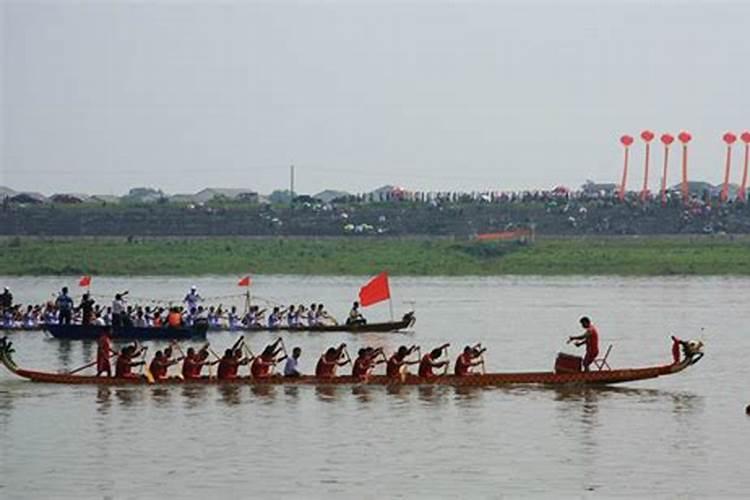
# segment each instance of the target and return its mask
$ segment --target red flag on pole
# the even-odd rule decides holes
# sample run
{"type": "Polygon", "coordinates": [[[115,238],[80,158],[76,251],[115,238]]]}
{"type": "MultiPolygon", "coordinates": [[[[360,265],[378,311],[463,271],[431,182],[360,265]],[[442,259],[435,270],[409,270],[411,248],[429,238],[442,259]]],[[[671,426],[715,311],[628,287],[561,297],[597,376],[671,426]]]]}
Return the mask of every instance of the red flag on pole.
{"type": "Polygon", "coordinates": [[[249,287],[251,283],[251,279],[250,276],[245,276],[238,282],[238,286],[245,287],[249,287]]]}
{"type": "Polygon", "coordinates": [[[375,304],[382,301],[390,299],[390,293],[388,276],[387,272],[383,272],[372,279],[360,289],[359,296],[359,300],[362,307],[364,307],[375,304]]]}
{"type": "Polygon", "coordinates": [[[82,287],[89,287],[91,283],[91,279],[92,279],[90,275],[84,275],[79,281],[79,286],[82,287]]]}

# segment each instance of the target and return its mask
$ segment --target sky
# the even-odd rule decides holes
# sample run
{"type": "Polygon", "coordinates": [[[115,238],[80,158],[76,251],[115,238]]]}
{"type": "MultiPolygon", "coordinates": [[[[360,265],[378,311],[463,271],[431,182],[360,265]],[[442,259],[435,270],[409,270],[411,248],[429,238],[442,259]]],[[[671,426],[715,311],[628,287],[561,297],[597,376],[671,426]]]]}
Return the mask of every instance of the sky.
{"type": "MultiPolygon", "coordinates": [[[[725,147],[721,140],[723,132],[749,130],[750,2],[632,1],[349,1],[185,2],[176,0],[68,1],[0,0],[0,184],[19,190],[120,194],[135,186],[157,186],[170,193],[194,192],[208,186],[250,188],[263,193],[289,186],[289,165],[295,165],[297,193],[314,193],[327,188],[364,192],[388,183],[418,190],[504,190],[579,185],[587,179],[615,183],[621,175],[623,153],[618,140],[623,133],[691,131],[690,173],[693,178],[719,183],[723,176],[725,147]]],[[[629,188],[637,189],[643,181],[643,142],[637,141],[632,150],[629,188]]],[[[651,186],[660,180],[662,150],[654,147],[651,186]]],[[[679,147],[672,149],[669,184],[678,182],[679,147]]],[[[735,148],[732,181],[739,182],[743,149],[735,148]]]]}

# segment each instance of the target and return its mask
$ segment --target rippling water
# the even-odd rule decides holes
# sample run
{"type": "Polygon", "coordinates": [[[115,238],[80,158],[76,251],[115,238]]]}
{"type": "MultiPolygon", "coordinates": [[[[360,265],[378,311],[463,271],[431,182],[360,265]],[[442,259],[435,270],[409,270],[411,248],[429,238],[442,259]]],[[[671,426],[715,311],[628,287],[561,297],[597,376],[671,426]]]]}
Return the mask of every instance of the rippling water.
{"type": "MultiPolygon", "coordinates": [[[[362,343],[383,345],[392,350],[401,343],[419,343],[427,348],[451,340],[453,355],[461,345],[479,340],[489,347],[487,368],[492,371],[549,369],[568,334],[577,333],[577,317],[588,313],[599,327],[603,345],[615,344],[610,360],[614,368],[656,364],[670,360],[669,333],[705,340],[707,355],[696,367],[675,376],[602,389],[558,390],[528,387],[482,389],[349,387],[82,387],[33,384],[0,374],[0,497],[204,497],[210,495],[337,497],[448,497],[629,495],[634,496],[742,496],[750,487],[745,461],[750,445],[750,420],[743,412],[749,401],[747,347],[749,279],[501,278],[403,278],[391,280],[396,314],[415,307],[418,320],[412,334],[286,334],[287,346],[302,346],[304,370],[311,371],[319,353],[330,345],[346,340],[353,352],[362,343]]],[[[252,288],[259,300],[304,303],[324,301],[328,309],[343,317],[363,280],[358,278],[259,277],[252,288]]],[[[241,304],[234,277],[96,279],[92,290],[104,300],[125,287],[136,297],[159,299],[180,298],[191,284],[218,301],[241,304]]],[[[39,333],[12,333],[20,366],[53,371],[77,367],[92,359],[96,346],[80,342],[62,343],[39,333]]],[[[57,278],[0,278],[0,285],[9,284],[20,302],[47,300],[53,290],[76,281],[57,278]]],[[[236,336],[220,332],[209,337],[215,347],[225,347],[236,336]]],[[[388,319],[387,305],[366,311],[371,320],[388,319]]],[[[273,338],[268,333],[248,336],[254,350],[273,338]]]]}

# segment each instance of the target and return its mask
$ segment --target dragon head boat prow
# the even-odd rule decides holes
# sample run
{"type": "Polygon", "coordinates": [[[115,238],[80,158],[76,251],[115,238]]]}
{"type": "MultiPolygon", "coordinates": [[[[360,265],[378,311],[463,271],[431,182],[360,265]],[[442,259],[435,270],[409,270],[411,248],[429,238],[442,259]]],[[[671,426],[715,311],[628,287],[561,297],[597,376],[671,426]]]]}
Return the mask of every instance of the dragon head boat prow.
{"type": "Polygon", "coordinates": [[[682,340],[675,336],[672,336],[673,345],[672,349],[673,359],[673,365],[679,368],[679,370],[686,368],[697,363],[704,355],[703,349],[704,345],[702,341],[696,340],[682,340]]]}
{"type": "Polygon", "coordinates": [[[17,367],[15,363],[12,358],[12,354],[15,352],[12,346],[13,345],[11,341],[9,341],[7,337],[2,337],[0,340],[0,363],[4,364],[10,371],[15,372],[17,371],[17,367]]]}

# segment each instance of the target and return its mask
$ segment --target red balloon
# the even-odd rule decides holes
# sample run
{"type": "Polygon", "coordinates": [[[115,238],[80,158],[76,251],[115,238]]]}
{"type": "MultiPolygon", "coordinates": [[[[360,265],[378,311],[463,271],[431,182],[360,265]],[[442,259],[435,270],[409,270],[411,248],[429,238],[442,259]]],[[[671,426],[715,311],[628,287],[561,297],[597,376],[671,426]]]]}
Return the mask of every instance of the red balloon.
{"type": "Polygon", "coordinates": [[[746,143],[750,143],[750,132],[746,131],[742,133],[740,137],[742,141],[746,143]]]}
{"type": "Polygon", "coordinates": [[[730,132],[728,132],[723,135],[723,141],[729,145],[733,144],[737,139],[736,135],[730,132]]]}
{"type": "Polygon", "coordinates": [[[654,139],[655,136],[654,133],[649,130],[645,130],[641,133],[641,137],[644,141],[649,142],[654,139]]]}
{"type": "Polygon", "coordinates": [[[634,140],[632,136],[628,135],[625,135],[621,136],[620,141],[623,145],[627,147],[631,145],[632,144],[634,140]]]}
{"type": "Polygon", "coordinates": [[[692,138],[691,134],[685,131],[683,131],[678,134],[678,139],[684,144],[686,144],[692,140],[692,138]]]}
{"type": "Polygon", "coordinates": [[[660,139],[661,141],[664,145],[669,145],[673,143],[674,139],[675,138],[671,135],[667,133],[663,134],[662,135],[660,139]]]}

